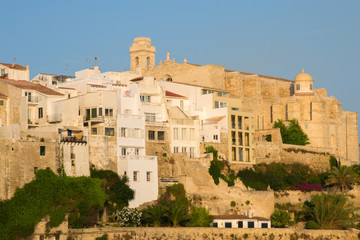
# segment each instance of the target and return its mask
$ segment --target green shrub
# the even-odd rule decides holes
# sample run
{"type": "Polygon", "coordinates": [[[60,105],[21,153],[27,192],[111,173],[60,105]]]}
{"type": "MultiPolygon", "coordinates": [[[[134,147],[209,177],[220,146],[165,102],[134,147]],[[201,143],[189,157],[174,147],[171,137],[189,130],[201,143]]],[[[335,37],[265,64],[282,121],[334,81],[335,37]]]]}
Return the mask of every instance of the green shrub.
{"type": "Polygon", "coordinates": [[[208,210],[204,207],[198,207],[192,206],[190,212],[190,220],[187,225],[187,226],[192,227],[209,227],[213,220],[213,217],[210,215],[208,210]]]}
{"type": "Polygon", "coordinates": [[[319,225],[314,221],[313,220],[309,220],[306,224],[306,229],[320,229],[319,225]]]}
{"type": "Polygon", "coordinates": [[[279,210],[275,210],[271,217],[271,222],[272,226],[278,228],[282,228],[289,224],[290,222],[290,214],[288,212],[279,210]]]}
{"type": "Polygon", "coordinates": [[[106,234],[102,235],[101,237],[97,237],[96,240],[108,240],[108,235],[106,234]]]}
{"type": "Polygon", "coordinates": [[[231,207],[235,207],[236,206],[236,202],[235,201],[231,201],[230,205],[231,207]]]}

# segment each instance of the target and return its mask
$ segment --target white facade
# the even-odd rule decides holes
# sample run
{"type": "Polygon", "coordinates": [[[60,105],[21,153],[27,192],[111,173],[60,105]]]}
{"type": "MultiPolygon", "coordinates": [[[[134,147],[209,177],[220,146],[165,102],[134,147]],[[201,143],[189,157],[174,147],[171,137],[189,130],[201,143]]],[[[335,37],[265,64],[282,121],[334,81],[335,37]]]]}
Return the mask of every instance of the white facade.
{"type": "Polygon", "coordinates": [[[0,63],[0,78],[5,78],[15,80],[24,80],[29,81],[29,66],[27,65],[24,67],[16,64],[12,64],[0,63]]]}
{"type": "Polygon", "coordinates": [[[255,217],[251,218],[244,216],[219,216],[221,217],[214,216],[213,222],[212,225],[213,227],[222,228],[271,228],[271,221],[267,219],[255,217]]]}

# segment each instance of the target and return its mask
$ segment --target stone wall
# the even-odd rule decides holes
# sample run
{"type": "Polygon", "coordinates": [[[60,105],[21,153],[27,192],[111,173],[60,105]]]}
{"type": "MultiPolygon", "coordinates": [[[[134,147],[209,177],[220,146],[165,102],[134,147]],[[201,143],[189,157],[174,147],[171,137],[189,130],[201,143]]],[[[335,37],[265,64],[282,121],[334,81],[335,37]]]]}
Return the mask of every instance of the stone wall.
{"type": "Polygon", "coordinates": [[[242,239],[255,240],[275,240],[279,239],[284,240],[298,240],[303,239],[313,240],[328,239],[326,240],[336,239],[357,240],[358,230],[310,230],[288,229],[229,229],[207,228],[166,228],[162,227],[156,228],[147,228],[140,227],[136,228],[101,228],[79,229],[70,229],[68,236],[71,236],[75,240],[94,240],[98,237],[103,236],[106,232],[109,240],[118,240],[122,239],[133,240],[146,240],[150,239],[165,240],[174,240],[178,239],[185,240],[211,240],[220,240],[227,239],[238,240],[242,239]]]}

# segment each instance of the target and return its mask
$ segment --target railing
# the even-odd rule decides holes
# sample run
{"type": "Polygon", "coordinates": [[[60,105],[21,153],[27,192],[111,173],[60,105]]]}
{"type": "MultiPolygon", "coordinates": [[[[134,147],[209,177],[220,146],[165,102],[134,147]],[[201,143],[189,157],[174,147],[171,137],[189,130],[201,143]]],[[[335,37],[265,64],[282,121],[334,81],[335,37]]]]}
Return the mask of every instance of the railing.
{"type": "Polygon", "coordinates": [[[123,156],[118,156],[119,160],[128,160],[133,161],[140,160],[155,161],[156,159],[156,157],[154,156],[147,156],[131,155],[127,155],[123,156]]]}
{"type": "Polygon", "coordinates": [[[170,183],[178,183],[180,182],[180,178],[175,178],[169,177],[171,178],[159,178],[159,182],[170,183]]]}
{"type": "Polygon", "coordinates": [[[47,121],[50,122],[58,122],[62,121],[62,115],[60,114],[50,114],[52,115],[47,115],[47,121]]]}
{"type": "Polygon", "coordinates": [[[28,96],[27,99],[29,103],[38,103],[39,101],[39,97],[32,96],[28,96]]]}
{"type": "Polygon", "coordinates": [[[84,121],[93,121],[104,122],[104,116],[98,116],[94,117],[88,116],[84,116],[84,121]]]}
{"type": "Polygon", "coordinates": [[[61,142],[65,142],[65,143],[67,142],[72,143],[70,142],[79,143],[87,143],[87,137],[85,136],[78,137],[74,136],[61,136],[60,141],[61,142]]]}

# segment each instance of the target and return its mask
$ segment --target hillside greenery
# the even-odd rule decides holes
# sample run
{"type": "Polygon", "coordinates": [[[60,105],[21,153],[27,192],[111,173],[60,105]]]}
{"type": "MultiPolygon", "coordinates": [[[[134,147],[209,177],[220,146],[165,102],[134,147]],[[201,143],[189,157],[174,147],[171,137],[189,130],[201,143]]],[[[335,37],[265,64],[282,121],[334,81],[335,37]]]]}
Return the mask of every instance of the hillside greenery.
{"type": "Polygon", "coordinates": [[[284,122],[279,119],[274,123],[273,128],[279,128],[280,130],[281,135],[283,143],[287,144],[300,145],[305,145],[310,144],[309,139],[306,133],[304,133],[304,132],[296,119],[287,120],[288,124],[288,126],[286,126],[284,122]]]}
{"type": "Polygon", "coordinates": [[[80,228],[92,226],[97,223],[97,219],[98,213],[102,211],[105,206],[112,206],[113,209],[118,209],[128,205],[128,201],[133,198],[134,192],[130,189],[126,183],[127,179],[118,177],[117,174],[110,171],[102,171],[92,170],[92,177],[68,177],[63,174],[60,177],[50,170],[46,169],[37,172],[34,180],[17,189],[14,195],[10,200],[0,201],[0,239],[7,239],[9,240],[26,238],[32,234],[35,226],[44,216],[49,216],[50,218],[47,228],[55,227],[61,224],[64,219],[66,214],[69,213],[69,227],[74,228],[80,228]]]}

